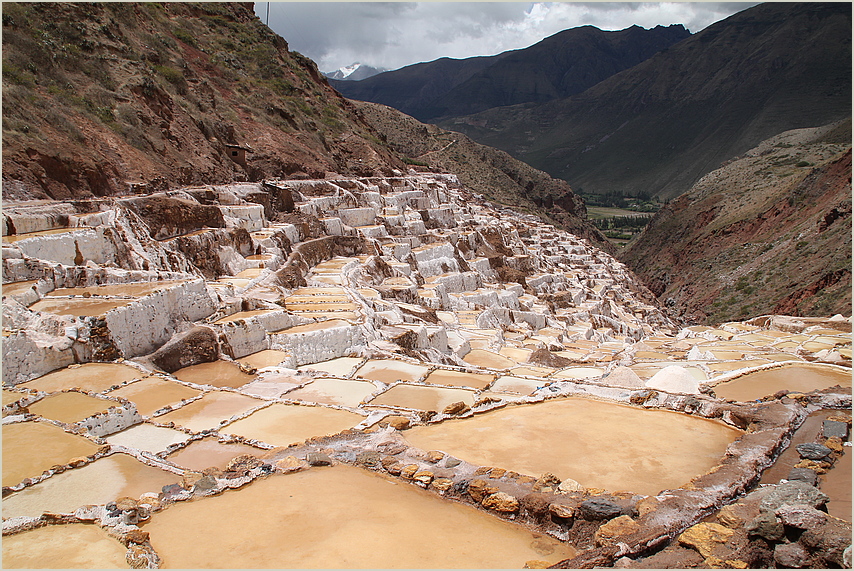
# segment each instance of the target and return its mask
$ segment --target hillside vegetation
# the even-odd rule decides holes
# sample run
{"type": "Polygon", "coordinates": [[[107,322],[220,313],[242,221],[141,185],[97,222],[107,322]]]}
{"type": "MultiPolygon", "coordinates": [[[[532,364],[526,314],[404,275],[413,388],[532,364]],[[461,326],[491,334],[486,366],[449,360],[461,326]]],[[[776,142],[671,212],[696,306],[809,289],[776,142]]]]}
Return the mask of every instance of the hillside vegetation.
{"type": "Polygon", "coordinates": [[[663,208],[639,237],[619,256],[661,300],[693,322],[716,323],[764,314],[811,315],[851,314],[851,124],[849,120],[822,128],[794,130],[769,139],[704,177],[689,191],[663,208]]]}
{"type": "MultiPolygon", "coordinates": [[[[80,198],[150,192],[189,185],[332,176],[388,176],[428,162],[416,160],[419,133],[426,133],[427,126],[412,122],[413,140],[399,141],[399,124],[410,119],[390,109],[390,121],[368,120],[361,109],[336,93],[310,59],[289,50],[285,40],[271,32],[254,14],[250,3],[3,3],[3,198],[7,200],[80,198]],[[230,160],[226,144],[250,148],[245,165],[230,160]]],[[[478,172],[478,177],[463,177],[484,195],[543,215],[543,195],[560,204],[551,218],[604,245],[604,238],[585,218],[584,206],[567,185],[502,153],[468,141],[468,152],[435,165],[449,172],[478,172]]]]}

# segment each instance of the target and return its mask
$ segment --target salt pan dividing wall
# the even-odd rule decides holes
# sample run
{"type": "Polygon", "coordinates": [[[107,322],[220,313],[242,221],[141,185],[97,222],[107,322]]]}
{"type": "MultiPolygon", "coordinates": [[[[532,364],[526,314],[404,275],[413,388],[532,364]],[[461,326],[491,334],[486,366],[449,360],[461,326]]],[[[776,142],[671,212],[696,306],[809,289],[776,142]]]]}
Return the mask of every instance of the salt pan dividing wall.
{"type": "Polygon", "coordinates": [[[307,364],[311,364],[357,353],[366,345],[366,340],[363,326],[351,324],[342,320],[331,320],[324,322],[304,325],[271,334],[272,348],[289,352],[291,356],[291,367],[307,364]]]}
{"type": "Polygon", "coordinates": [[[106,228],[85,228],[66,233],[41,236],[20,240],[15,244],[26,257],[55,262],[69,266],[82,265],[89,261],[99,264],[106,264],[116,261],[116,250],[112,240],[108,235],[112,236],[112,229],[106,228]]]}
{"type": "Polygon", "coordinates": [[[144,297],[126,306],[107,312],[106,321],[114,343],[125,358],[148,354],[164,343],[179,330],[182,324],[201,320],[212,314],[217,308],[211,297],[203,280],[194,280],[166,290],[159,291],[144,297]]]}

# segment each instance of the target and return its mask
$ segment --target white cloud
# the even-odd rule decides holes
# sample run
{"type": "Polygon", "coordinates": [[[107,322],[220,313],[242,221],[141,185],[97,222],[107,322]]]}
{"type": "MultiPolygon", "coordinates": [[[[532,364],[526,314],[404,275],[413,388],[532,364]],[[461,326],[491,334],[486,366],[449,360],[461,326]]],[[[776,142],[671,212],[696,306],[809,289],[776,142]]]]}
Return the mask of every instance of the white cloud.
{"type": "MultiPolygon", "coordinates": [[[[527,47],[554,33],[577,26],[592,25],[605,30],[619,30],[635,24],[648,29],[657,25],[683,24],[694,33],[715,22],[757,3],[676,2],[672,3],[604,2],[539,2],[535,3],[493,2],[271,2],[269,26],[288,41],[291,48],[315,60],[322,71],[330,71],[357,61],[378,67],[393,69],[414,63],[445,57],[461,58],[496,54],[507,50],[527,47]]],[[[267,7],[265,2],[256,2],[256,12],[264,21],[267,7]]]]}

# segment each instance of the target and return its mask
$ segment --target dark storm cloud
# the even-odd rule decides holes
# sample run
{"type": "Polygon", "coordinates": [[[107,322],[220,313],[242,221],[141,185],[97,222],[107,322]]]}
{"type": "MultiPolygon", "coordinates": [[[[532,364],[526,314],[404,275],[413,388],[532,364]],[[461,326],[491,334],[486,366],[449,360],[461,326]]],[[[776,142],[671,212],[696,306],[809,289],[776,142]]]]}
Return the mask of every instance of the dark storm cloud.
{"type": "MultiPolygon", "coordinates": [[[[359,61],[370,65],[392,69],[413,63],[445,57],[459,58],[493,54],[529,46],[546,37],[565,29],[588,24],[610,30],[622,29],[636,24],[646,28],[681,23],[694,33],[714,22],[757,3],[725,3],[703,2],[651,3],[591,2],[569,3],[465,2],[272,2],[270,8],[269,26],[285,38],[291,47],[316,61],[321,70],[328,71],[359,61]]],[[[266,2],[257,2],[255,11],[262,19],[266,19],[266,2]]]]}

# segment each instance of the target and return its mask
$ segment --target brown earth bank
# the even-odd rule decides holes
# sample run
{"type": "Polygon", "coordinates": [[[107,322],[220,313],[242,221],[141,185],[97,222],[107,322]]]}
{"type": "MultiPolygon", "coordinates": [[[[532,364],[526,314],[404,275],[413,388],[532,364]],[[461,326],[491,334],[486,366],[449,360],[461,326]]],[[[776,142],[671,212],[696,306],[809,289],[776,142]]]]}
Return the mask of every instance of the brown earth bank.
{"type": "Polygon", "coordinates": [[[851,314],[851,167],[850,120],[820,128],[793,130],[769,139],[703,178],[689,191],[664,207],[640,236],[619,256],[662,301],[693,323],[713,323],[760,314],[813,315],[851,314]]]}
{"type": "Polygon", "coordinates": [[[476,191],[540,214],[557,204],[551,220],[605,245],[606,241],[585,218],[584,206],[567,185],[498,152],[466,140],[457,145],[466,149],[462,155],[416,161],[414,155],[439,149],[435,134],[425,139],[427,127],[395,111],[388,121],[377,120],[377,112],[352,104],[331,88],[310,59],[289,50],[287,42],[270,31],[254,14],[251,3],[108,3],[100,4],[6,3],[3,10],[3,192],[4,200],[55,199],[60,200],[157,192],[184,186],[278,179],[321,178],[328,176],[388,176],[406,171],[411,164],[441,164],[446,171],[464,170],[476,191]],[[398,123],[413,122],[404,129],[398,123]]]}

